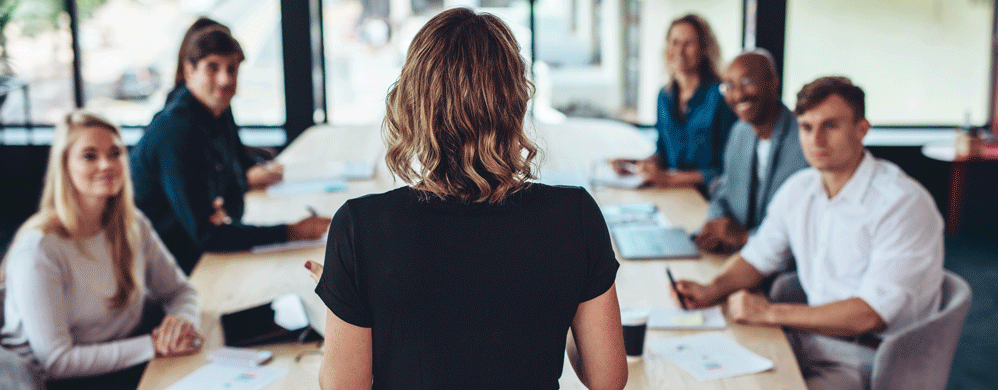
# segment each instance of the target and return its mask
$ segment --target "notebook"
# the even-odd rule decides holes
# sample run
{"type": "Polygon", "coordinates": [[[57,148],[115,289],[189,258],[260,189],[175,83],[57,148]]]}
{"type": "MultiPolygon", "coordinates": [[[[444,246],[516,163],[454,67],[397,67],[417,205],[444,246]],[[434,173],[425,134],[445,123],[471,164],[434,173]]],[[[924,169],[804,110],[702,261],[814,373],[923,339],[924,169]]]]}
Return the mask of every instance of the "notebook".
{"type": "Polygon", "coordinates": [[[311,330],[308,318],[301,297],[293,293],[276,297],[272,302],[231,313],[221,315],[221,322],[225,346],[240,347],[263,344],[299,341],[310,341],[316,339],[318,334],[311,330]]]}

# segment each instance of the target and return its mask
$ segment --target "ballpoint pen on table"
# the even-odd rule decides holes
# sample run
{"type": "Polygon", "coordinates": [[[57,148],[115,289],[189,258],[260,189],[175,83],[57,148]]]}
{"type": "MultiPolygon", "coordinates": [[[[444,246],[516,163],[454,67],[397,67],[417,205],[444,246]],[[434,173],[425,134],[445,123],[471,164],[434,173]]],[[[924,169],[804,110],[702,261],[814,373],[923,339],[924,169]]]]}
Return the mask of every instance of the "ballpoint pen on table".
{"type": "Polygon", "coordinates": [[[688,309],[685,302],[683,295],[678,291],[676,283],[673,277],[669,268],[667,266],[666,272],[673,290],[676,294],[680,304],[683,310],[687,310],[688,309]]]}

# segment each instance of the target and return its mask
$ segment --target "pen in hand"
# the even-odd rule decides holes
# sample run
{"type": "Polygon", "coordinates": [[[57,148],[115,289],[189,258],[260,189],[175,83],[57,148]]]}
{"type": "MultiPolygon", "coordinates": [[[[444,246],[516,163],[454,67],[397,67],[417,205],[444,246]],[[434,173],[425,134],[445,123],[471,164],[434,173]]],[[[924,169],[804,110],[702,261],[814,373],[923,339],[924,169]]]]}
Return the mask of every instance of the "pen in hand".
{"type": "Polygon", "coordinates": [[[307,209],[313,218],[314,217],[318,215],[317,211],[312,207],[311,206],[307,206],[307,209]]]}
{"type": "Polygon", "coordinates": [[[673,277],[669,268],[667,266],[666,272],[673,290],[676,294],[680,304],[683,310],[687,310],[688,309],[684,298],[682,294],[678,291],[676,283],[673,277]]]}

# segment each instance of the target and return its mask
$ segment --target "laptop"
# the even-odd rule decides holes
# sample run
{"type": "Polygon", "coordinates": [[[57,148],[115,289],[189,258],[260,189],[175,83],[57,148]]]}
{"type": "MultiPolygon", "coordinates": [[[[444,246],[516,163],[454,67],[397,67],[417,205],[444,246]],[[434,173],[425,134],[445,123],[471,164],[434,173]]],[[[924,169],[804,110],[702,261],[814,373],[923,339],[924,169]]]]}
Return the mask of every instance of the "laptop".
{"type": "Polygon", "coordinates": [[[664,259],[687,258],[700,258],[700,253],[685,231],[680,228],[668,227],[656,224],[621,224],[619,225],[611,226],[610,230],[621,257],[627,259],[664,259]]]}

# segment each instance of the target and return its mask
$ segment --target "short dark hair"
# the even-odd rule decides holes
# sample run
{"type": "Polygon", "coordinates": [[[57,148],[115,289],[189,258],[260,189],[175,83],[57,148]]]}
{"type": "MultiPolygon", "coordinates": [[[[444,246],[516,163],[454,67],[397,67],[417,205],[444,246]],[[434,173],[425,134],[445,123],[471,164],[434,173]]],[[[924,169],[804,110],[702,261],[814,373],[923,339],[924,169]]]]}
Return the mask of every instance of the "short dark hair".
{"type": "Polygon", "coordinates": [[[852,108],[855,120],[865,118],[865,93],[861,88],[853,84],[847,77],[837,76],[820,77],[804,86],[797,95],[797,101],[794,113],[799,116],[819,105],[832,95],[837,95],[844,99],[847,104],[852,108]]]}
{"type": "Polygon", "coordinates": [[[216,21],[206,17],[200,17],[192,24],[186,32],[182,40],[178,54],[177,68],[175,78],[175,86],[179,86],[185,83],[185,77],[183,71],[183,65],[187,55],[190,50],[189,47],[197,34],[210,27],[221,27],[225,32],[230,32],[228,28],[216,21]]]}
{"type": "Polygon", "coordinates": [[[236,54],[241,62],[245,57],[240,45],[224,26],[219,25],[217,26],[209,26],[196,33],[193,37],[183,56],[190,64],[195,65],[201,60],[208,56],[213,54],[222,55],[229,55],[236,54]]]}

